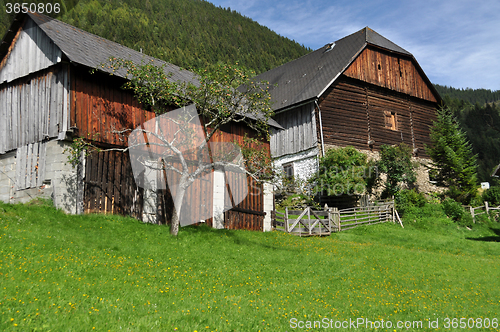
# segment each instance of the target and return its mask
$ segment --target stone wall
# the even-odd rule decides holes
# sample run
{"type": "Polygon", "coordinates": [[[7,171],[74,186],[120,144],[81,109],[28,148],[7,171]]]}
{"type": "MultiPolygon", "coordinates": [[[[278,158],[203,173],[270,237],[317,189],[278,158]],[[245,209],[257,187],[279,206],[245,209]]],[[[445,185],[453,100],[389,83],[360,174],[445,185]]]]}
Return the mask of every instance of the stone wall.
{"type": "MultiPolygon", "coordinates": [[[[431,163],[431,159],[416,157],[412,157],[412,162],[419,165],[415,170],[417,178],[416,182],[415,187],[419,192],[425,193],[429,193],[442,192],[443,188],[435,185],[430,182],[429,177],[429,171],[428,167],[431,163]]],[[[368,158],[376,161],[380,159],[380,153],[377,151],[364,150],[358,149],[358,151],[367,154],[368,158]]],[[[340,148],[337,146],[329,145],[325,145],[326,150],[333,148],[340,148]]],[[[380,177],[385,180],[384,174],[380,177]]]]}
{"type": "Polygon", "coordinates": [[[68,162],[67,155],[63,150],[71,145],[67,141],[53,140],[46,143],[45,172],[42,185],[38,187],[20,190],[17,190],[16,185],[18,175],[16,175],[16,151],[11,151],[0,156],[0,200],[7,203],[24,203],[39,197],[52,199],[56,207],[72,214],[80,213],[83,205],[83,171],[84,167],[80,168],[80,176],[77,176],[77,169],[72,167],[68,162]]]}
{"type": "Polygon", "coordinates": [[[318,160],[319,148],[313,148],[296,154],[283,156],[275,159],[274,162],[276,167],[282,170],[284,165],[293,164],[294,175],[293,173],[295,179],[305,180],[312,176],[317,171],[318,167],[318,160]]]}

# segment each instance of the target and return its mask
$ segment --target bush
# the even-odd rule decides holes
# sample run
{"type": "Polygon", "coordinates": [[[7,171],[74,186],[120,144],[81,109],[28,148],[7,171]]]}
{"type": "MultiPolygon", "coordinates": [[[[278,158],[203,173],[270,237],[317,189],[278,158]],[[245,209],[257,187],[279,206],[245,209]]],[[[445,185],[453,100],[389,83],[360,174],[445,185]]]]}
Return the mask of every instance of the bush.
{"type": "Polygon", "coordinates": [[[451,198],[446,198],[442,203],[442,207],[446,215],[453,220],[459,224],[463,226],[471,226],[473,222],[472,217],[469,213],[467,213],[461,204],[451,198]]]}
{"type": "Polygon", "coordinates": [[[401,142],[399,145],[394,146],[382,145],[380,148],[380,159],[378,163],[379,170],[387,175],[387,178],[385,184],[385,189],[382,195],[383,198],[392,196],[401,190],[401,184],[405,183],[408,187],[415,183],[416,177],[414,166],[411,160],[412,155],[412,151],[411,147],[401,142]]]}
{"type": "Polygon", "coordinates": [[[395,194],[395,198],[396,208],[398,212],[402,215],[409,211],[412,207],[420,208],[424,207],[427,202],[426,198],[425,198],[424,194],[420,193],[413,189],[409,190],[402,190],[395,194]]]}
{"type": "Polygon", "coordinates": [[[369,162],[366,155],[352,147],[346,147],[344,148],[336,148],[327,150],[326,155],[320,159],[319,170],[313,175],[309,181],[317,195],[335,196],[348,195],[359,195],[364,193],[369,189],[369,185],[373,182],[371,178],[378,175],[376,167],[369,162]]]}
{"type": "Polygon", "coordinates": [[[313,198],[303,194],[295,194],[287,196],[283,196],[281,201],[277,203],[277,209],[280,210],[286,208],[284,207],[295,208],[304,208],[308,206],[310,206],[314,208],[319,208],[319,204],[314,201],[313,198]]]}
{"type": "Polygon", "coordinates": [[[482,196],[484,201],[487,201],[490,205],[495,206],[496,206],[500,205],[500,187],[496,186],[495,186],[488,189],[484,192],[482,196]]]}

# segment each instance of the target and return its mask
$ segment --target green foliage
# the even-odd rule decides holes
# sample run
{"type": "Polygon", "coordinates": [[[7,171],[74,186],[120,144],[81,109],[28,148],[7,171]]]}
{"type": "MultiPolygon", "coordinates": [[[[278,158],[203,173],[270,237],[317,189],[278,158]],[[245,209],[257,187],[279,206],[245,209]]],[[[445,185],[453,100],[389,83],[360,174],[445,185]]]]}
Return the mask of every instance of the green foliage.
{"type": "Polygon", "coordinates": [[[451,87],[446,86],[442,86],[438,84],[433,84],[438,92],[445,100],[448,99],[462,100],[469,103],[473,105],[477,103],[483,105],[487,103],[491,103],[500,100],[500,90],[493,91],[488,89],[473,89],[469,88],[465,89],[459,89],[451,87]]]}
{"type": "Polygon", "coordinates": [[[241,144],[237,140],[233,143],[240,146],[242,154],[245,160],[245,165],[248,171],[253,174],[256,174],[259,179],[269,180],[273,179],[275,174],[274,170],[271,166],[272,164],[272,160],[269,149],[267,149],[265,145],[261,139],[254,138],[248,137],[246,133],[241,144]]]}
{"type": "Polygon", "coordinates": [[[476,195],[477,189],[477,168],[476,157],[472,152],[472,148],[459,124],[450,109],[446,108],[440,108],[437,113],[437,121],[434,122],[430,135],[432,146],[426,149],[428,154],[433,161],[433,165],[437,170],[436,179],[438,183],[449,187],[448,195],[462,203],[469,203],[472,198],[476,195]]]}
{"type": "Polygon", "coordinates": [[[90,141],[86,139],[81,137],[76,137],[78,138],[74,138],[69,148],[64,148],[63,153],[68,153],[67,161],[71,164],[74,169],[80,164],[83,158],[87,157],[94,151],[98,152],[102,150],[94,146],[90,141]]]}
{"type": "Polygon", "coordinates": [[[326,155],[320,159],[319,170],[310,180],[315,193],[321,193],[330,196],[361,194],[365,193],[372,177],[376,176],[377,170],[375,166],[367,161],[367,156],[352,147],[346,147],[327,150],[326,155]]]}
{"type": "Polygon", "coordinates": [[[294,208],[304,208],[308,206],[318,209],[320,208],[319,203],[315,202],[313,198],[304,194],[293,194],[291,195],[285,195],[277,204],[277,209],[282,211],[285,207],[294,208]]]}
{"type": "Polygon", "coordinates": [[[500,186],[493,186],[488,189],[484,192],[482,196],[483,200],[488,202],[491,206],[495,206],[495,207],[500,205],[500,186]]]}
{"type": "Polygon", "coordinates": [[[378,167],[381,172],[386,174],[387,178],[385,184],[385,188],[382,197],[391,197],[401,190],[401,184],[406,184],[408,187],[415,183],[416,177],[414,166],[411,160],[412,154],[411,147],[403,143],[395,146],[382,145],[380,148],[380,159],[378,163],[378,167]]]}
{"type": "MultiPolygon", "coordinates": [[[[218,7],[207,1],[190,0],[80,0],[72,10],[74,1],[64,1],[71,10],[57,18],[67,23],[89,32],[139,51],[141,47],[144,53],[185,68],[196,69],[204,69],[220,61],[228,63],[239,63],[246,68],[250,68],[259,73],[273,68],[306,54],[311,50],[260,25],[251,19],[231,10],[218,7]]],[[[3,7],[0,13],[0,35],[5,33],[13,17],[8,17],[3,7]]]]}
{"type": "Polygon", "coordinates": [[[463,226],[472,226],[473,221],[472,217],[469,213],[465,211],[464,207],[458,202],[448,197],[443,200],[442,205],[443,210],[447,216],[458,223],[463,226]]]}
{"type": "Polygon", "coordinates": [[[478,179],[482,182],[492,182],[491,174],[496,167],[500,162],[500,107],[489,104],[482,106],[478,104],[474,106],[465,104],[462,108],[454,107],[452,109],[467,137],[472,146],[473,153],[477,155],[478,171],[478,179]]]}
{"type": "Polygon", "coordinates": [[[414,189],[404,189],[399,191],[395,195],[395,201],[397,210],[400,215],[404,215],[412,208],[420,208],[424,207],[427,201],[424,194],[418,192],[414,189]]]}
{"type": "Polygon", "coordinates": [[[112,58],[108,64],[101,64],[113,70],[126,69],[129,80],[124,87],[133,91],[138,100],[146,107],[159,114],[170,111],[174,107],[181,107],[190,104],[195,104],[204,125],[208,141],[212,134],[229,122],[244,122],[259,133],[268,138],[268,126],[267,122],[273,113],[270,102],[271,98],[268,91],[268,85],[264,82],[253,83],[249,79],[255,74],[237,65],[218,63],[209,70],[205,69],[197,71],[198,85],[187,82],[177,82],[170,79],[172,73],[165,72],[165,67],[158,67],[149,62],[138,65],[128,60],[112,58]]]}

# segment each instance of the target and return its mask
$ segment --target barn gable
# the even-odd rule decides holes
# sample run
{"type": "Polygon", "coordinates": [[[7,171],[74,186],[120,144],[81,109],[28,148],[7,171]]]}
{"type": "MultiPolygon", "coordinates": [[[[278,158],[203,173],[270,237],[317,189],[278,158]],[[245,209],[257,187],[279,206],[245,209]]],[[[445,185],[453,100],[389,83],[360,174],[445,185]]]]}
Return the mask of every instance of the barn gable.
{"type": "Polygon", "coordinates": [[[62,53],[60,49],[42,30],[31,18],[26,17],[23,25],[19,27],[9,47],[5,49],[5,54],[0,54],[0,83],[10,82],[16,79],[39,71],[61,62],[62,53]]]}
{"type": "Polygon", "coordinates": [[[357,79],[372,84],[428,101],[437,102],[438,98],[434,89],[429,85],[429,81],[416,62],[410,57],[404,54],[393,52],[389,52],[373,46],[367,46],[357,57],[343,73],[345,76],[357,79]]]}
{"type": "MultiPolygon", "coordinates": [[[[416,68],[419,76],[431,92],[435,99],[439,99],[439,96],[423,72],[412,54],[392,42],[371,29],[367,27],[359,31],[327,45],[300,58],[256,76],[255,81],[268,81],[273,86],[270,90],[275,111],[280,111],[321,97],[328,88],[343,74],[350,68],[351,76],[357,66],[369,64],[364,61],[366,54],[373,55],[369,52],[365,52],[366,49],[375,50],[409,62],[408,69],[412,66],[416,68]],[[355,63],[354,67],[350,67],[355,63]]],[[[389,58],[384,60],[390,65],[389,58]]],[[[386,66],[387,70],[394,69],[386,66]]]]}

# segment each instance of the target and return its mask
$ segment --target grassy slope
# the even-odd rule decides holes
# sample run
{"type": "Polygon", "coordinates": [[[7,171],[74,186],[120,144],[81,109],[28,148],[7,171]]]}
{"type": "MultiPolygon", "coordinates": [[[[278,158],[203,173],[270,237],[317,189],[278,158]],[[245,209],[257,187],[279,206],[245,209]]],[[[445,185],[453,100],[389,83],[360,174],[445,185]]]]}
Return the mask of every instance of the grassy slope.
{"type": "Polygon", "coordinates": [[[420,221],[408,222],[404,230],[399,225],[387,224],[352,230],[326,238],[299,238],[278,232],[266,233],[243,231],[212,230],[204,227],[182,229],[178,238],[171,238],[166,227],[146,225],[129,218],[102,215],[68,216],[47,206],[4,205],[0,204],[0,330],[33,330],[56,331],[68,330],[131,331],[153,330],[172,331],[290,331],[290,319],[317,320],[325,318],[342,321],[362,317],[395,321],[422,320],[425,328],[428,319],[440,318],[440,327],[444,317],[467,317],[500,318],[500,289],[499,285],[500,247],[494,232],[482,227],[468,231],[457,230],[453,223],[423,225],[420,221]],[[488,239],[492,241],[471,241],[467,237],[488,239]]]}

